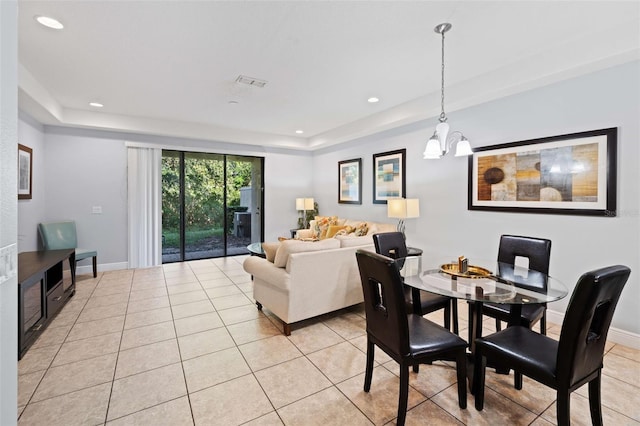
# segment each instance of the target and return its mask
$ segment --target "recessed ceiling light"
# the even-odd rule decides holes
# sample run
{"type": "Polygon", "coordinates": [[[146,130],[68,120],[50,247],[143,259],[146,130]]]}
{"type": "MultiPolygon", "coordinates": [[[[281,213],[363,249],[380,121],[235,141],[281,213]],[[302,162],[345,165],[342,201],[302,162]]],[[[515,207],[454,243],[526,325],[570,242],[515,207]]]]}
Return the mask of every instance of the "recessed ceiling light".
{"type": "Polygon", "coordinates": [[[375,97],[371,97],[366,100],[370,103],[375,103],[379,102],[379,98],[375,97]]]}
{"type": "Polygon", "coordinates": [[[96,108],[102,108],[104,105],[100,103],[96,102],[90,102],[89,105],[96,108]]]}
{"type": "Polygon", "coordinates": [[[305,132],[302,130],[296,130],[295,133],[298,134],[302,134],[305,132]]]}
{"type": "Polygon", "coordinates": [[[35,16],[36,21],[40,23],[40,24],[49,28],[56,29],[63,29],[64,25],[59,21],[53,18],[45,16],[35,16]]]}

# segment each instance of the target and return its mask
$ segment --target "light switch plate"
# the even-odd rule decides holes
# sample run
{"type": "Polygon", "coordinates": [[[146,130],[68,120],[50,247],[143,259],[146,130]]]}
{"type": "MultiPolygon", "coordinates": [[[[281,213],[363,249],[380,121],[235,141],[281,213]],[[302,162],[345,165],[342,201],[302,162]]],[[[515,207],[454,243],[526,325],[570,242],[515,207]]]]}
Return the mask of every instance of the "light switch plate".
{"type": "Polygon", "coordinates": [[[0,284],[1,284],[13,277],[17,274],[17,245],[16,243],[0,248],[0,284]]]}
{"type": "Polygon", "coordinates": [[[92,214],[102,214],[102,206],[93,206],[92,209],[92,214]]]}

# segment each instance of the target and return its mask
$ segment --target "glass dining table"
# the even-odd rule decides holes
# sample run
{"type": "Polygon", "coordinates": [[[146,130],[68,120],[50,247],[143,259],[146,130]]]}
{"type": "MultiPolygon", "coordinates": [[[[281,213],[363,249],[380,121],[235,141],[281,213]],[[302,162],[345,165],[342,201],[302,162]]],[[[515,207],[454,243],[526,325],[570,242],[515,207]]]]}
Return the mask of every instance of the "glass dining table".
{"type": "Polygon", "coordinates": [[[475,339],[482,336],[482,304],[488,302],[509,305],[510,317],[508,325],[519,325],[523,305],[554,302],[563,298],[569,293],[566,287],[561,281],[546,274],[524,267],[493,261],[478,259],[465,260],[454,257],[428,257],[423,254],[420,260],[418,255],[395,260],[406,285],[436,294],[469,301],[474,304],[473,317],[469,319],[471,329],[469,347],[473,354],[475,347],[475,339]]]}

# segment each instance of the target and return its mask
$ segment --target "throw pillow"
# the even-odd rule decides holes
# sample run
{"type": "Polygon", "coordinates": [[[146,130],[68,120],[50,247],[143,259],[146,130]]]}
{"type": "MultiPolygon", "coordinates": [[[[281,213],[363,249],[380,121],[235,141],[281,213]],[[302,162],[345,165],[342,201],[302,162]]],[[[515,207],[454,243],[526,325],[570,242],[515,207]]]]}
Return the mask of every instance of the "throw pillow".
{"type": "Polygon", "coordinates": [[[344,228],[338,231],[334,236],[345,236],[350,234],[354,232],[355,231],[355,227],[347,225],[344,225],[344,228]]]}
{"type": "Polygon", "coordinates": [[[356,228],[354,232],[355,234],[355,236],[362,236],[367,235],[369,228],[367,223],[365,222],[361,222],[356,228]]]}
{"type": "Polygon", "coordinates": [[[280,246],[280,242],[263,242],[262,245],[263,250],[265,254],[266,260],[273,263],[278,249],[280,246]]]}
{"type": "Polygon", "coordinates": [[[339,231],[346,230],[347,226],[331,225],[330,225],[327,230],[326,234],[326,238],[331,238],[335,236],[339,231]]]}
{"type": "Polygon", "coordinates": [[[329,217],[317,217],[315,222],[314,237],[322,240],[326,238],[326,233],[329,226],[333,225],[337,225],[338,220],[337,216],[333,216],[329,217]]]}

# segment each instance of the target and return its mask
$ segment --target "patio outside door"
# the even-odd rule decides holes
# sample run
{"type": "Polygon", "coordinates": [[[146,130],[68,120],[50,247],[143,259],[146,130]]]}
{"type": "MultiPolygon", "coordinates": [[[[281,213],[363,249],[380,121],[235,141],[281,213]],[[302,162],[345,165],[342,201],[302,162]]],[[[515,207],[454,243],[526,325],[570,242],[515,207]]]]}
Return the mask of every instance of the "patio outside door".
{"type": "Polygon", "coordinates": [[[184,152],[164,150],[162,164],[163,194],[162,206],[163,212],[163,263],[209,258],[248,253],[246,246],[251,243],[253,235],[260,242],[262,235],[262,200],[263,158],[206,153],[184,152]]]}

